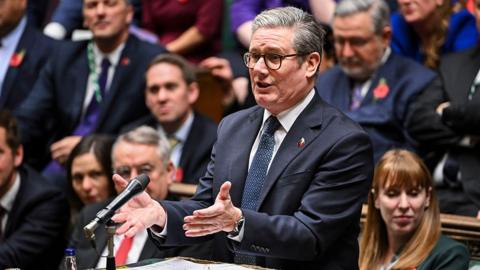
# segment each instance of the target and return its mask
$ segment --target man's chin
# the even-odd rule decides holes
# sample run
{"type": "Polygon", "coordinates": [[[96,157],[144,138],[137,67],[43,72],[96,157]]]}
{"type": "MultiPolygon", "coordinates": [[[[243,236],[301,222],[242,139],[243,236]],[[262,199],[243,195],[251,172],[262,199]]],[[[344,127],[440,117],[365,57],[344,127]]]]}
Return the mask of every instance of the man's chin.
{"type": "Polygon", "coordinates": [[[341,68],[345,74],[351,78],[352,78],[355,80],[364,80],[368,78],[369,77],[368,73],[365,69],[357,68],[348,68],[341,66],[341,68]]]}

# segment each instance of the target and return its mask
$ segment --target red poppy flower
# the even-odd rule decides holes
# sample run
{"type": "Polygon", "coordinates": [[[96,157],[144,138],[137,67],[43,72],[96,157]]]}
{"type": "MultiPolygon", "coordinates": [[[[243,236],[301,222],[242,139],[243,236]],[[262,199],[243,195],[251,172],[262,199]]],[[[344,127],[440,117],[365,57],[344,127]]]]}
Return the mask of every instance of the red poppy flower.
{"type": "Polygon", "coordinates": [[[377,86],[373,91],[373,93],[375,100],[383,99],[387,96],[389,92],[389,88],[384,78],[382,78],[377,86]]]}
{"type": "Polygon", "coordinates": [[[129,63],[130,61],[128,57],[123,57],[120,62],[122,66],[123,65],[129,65],[129,63]]]}
{"type": "Polygon", "coordinates": [[[15,68],[20,66],[23,61],[25,54],[25,50],[23,49],[22,51],[14,53],[11,58],[9,63],[10,67],[15,67],[15,68]]]}

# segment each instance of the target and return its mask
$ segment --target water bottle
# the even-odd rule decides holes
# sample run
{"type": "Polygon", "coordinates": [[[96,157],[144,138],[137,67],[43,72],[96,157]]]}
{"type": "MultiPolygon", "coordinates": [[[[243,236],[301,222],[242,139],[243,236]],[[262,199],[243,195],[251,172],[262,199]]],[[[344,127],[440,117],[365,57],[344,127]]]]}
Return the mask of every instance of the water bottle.
{"type": "Polygon", "coordinates": [[[64,265],[64,269],[67,270],[77,270],[76,260],[75,253],[75,249],[73,248],[66,248],[65,250],[64,265]]]}

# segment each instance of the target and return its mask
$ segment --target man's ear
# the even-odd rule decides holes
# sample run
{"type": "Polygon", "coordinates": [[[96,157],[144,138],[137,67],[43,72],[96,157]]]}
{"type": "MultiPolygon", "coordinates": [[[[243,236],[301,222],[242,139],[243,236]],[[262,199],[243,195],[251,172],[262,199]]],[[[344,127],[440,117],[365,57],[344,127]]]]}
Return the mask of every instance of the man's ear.
{"type": "Polygon", "coordinates": [[[15,167],[19,167],[22,164],[24,155],[23,145],[20,144],[17,148],[14,154],[14,163],[15,167]]]}
{"type": "Polygon", "coordinates": [[[314,53],[310,53],[306,58],[304,64],[306,64],[306,77],[309,78],[313,78],[316,74],[320,65],[321,61],[321,58],[320,53],[316,52],[312,52],[314,53]]]}
{"type": "Polygon", "coordinates": [[[192,82],[192,83],[188,85],[188,100],[191,105],[192,105],[197,101],[199,97],[199,93],[200,91],[199,86],[197,82],[192,82]]]}

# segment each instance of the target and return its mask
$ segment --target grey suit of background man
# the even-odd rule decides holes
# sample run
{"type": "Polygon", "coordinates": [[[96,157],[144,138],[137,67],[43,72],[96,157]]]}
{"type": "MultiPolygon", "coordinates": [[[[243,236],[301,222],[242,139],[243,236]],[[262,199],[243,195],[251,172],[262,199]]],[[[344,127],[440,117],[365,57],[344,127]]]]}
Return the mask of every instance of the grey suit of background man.
{"type": "MultiPolygon", "coordinates": [[[[217,138],[205,176],[200,181],[194,199],[177,202],[155,201],[146,193],[142,193],[127,204],[112,218],[116,222],[124,224],[116,230],[120,234],[133,235],[148,227],[158,246],[184,245],[214,239],[213,259],[228,262],[242,262],[275,268],[316,269],[358,269],[358,243],[359,221],[361,207],[369,188],[373,165],[372,148],[367,134],[356,124],[336,109],[321,100],[314,88],[317,71],[320,63],[324,32],[311,15],[293,7],[268,10],[257,16],[253,22],[252,37],[249,50],[244,59],[249,70],[254,96],[259,105],[227,116],[219,125],[217,138]],[[271,123],[276,123],[277,129],[271,130],[271,123]]],[[[115,184],[123,186],[128,183],[118,175],[114,175],[115,184]]]]}

